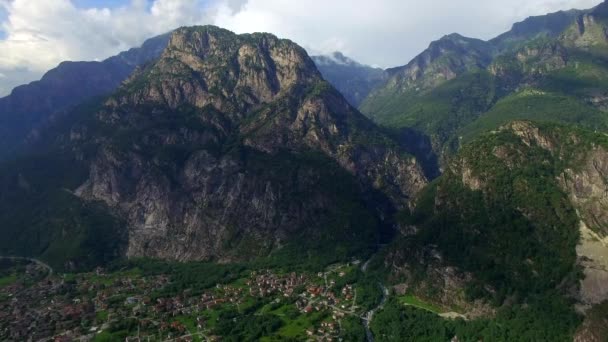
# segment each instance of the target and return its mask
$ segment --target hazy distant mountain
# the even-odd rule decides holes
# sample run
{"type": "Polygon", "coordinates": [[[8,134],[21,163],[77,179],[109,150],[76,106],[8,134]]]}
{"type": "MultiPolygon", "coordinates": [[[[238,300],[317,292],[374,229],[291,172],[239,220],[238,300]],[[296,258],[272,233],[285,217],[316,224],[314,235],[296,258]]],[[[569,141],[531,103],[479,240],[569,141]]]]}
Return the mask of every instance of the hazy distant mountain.
{"type": "Polygon", "coordinates": [[[312,58],[324,78],[340,91],[353,106],[358,107],[362,100],[376,87],[387,79],[387,74],[384,70],[361,64],[345,56],[339,52],[335,52],[330,55],[312,56],[312,58]]]}
{"type": "Polygon", "coordinates": [[[147,40],[140,48],[134,48],[100,62],[64,62],[44,75],[41,80],[17,87],[7,96],[0,99],[0,159],[14,153],[25,141],[36,137],[39,128],[58,116],[67,109],[97,96],[105,95],[116,89],[136,68],[158,57],[166,45],[169,35],[167,34],[147,40]]]}

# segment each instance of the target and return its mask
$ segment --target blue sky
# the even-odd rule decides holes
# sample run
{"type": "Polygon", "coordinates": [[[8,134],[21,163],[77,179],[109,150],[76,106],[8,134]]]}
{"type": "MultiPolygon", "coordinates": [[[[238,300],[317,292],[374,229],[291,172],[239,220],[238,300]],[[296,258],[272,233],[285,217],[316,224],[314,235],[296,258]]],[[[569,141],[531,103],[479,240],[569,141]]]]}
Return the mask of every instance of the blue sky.
{"type": "MultiPolygon", "coordinates": [[[[0,5],[0,23],[3,23],[7,18],[7,14],[6,10],[2,7],[0,5]]],[[[1,25],[0,28],[0,40],[4,39],[6,36],[6,34],[3,29],[1,25]]]]}
{"type": "Polygon", "coordinates": [[[430,42],[454,32],[474,38],[489,39],[509,29],[512,24],[530,16],[574,8],[585,9],[597,5],[601,0],[363,0],[91,0],[0,0],[0,96],[5,95],[15,86],[38,79],[47,71],[64,60],[101,60],[132,47],[138,46],[146,39],[182,26],[201,24],[214,24],[239,33],[254,32],[270,32],[284,38],[288,38],[303,46],[312,54],[322,54],[340,51],[362,63],[383,67],[403,65],[427,47],[430,42]]]}

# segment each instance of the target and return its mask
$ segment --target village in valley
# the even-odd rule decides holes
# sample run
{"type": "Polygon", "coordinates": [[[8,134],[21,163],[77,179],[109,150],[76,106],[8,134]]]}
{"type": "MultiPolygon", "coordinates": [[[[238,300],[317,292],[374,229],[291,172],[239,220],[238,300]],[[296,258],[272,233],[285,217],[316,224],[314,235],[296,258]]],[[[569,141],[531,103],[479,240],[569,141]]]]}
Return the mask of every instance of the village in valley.
{"type": "Polygon", "coordinates": [[[13,261],[8,265],[4,261],[0,282],[0,340],[7,341],[223,341],[225,331],[232,329],[264,329],[257,332],[261,340],[279,340],[342,341],[347,320],[360,322],[365,318],[366,308],[360,305],[355,275],[360,269],[359,261],[329,266],[322,272],[278,272],[270,269],[244,270],[230,282],[217,284],[204,289],[178,288],[169,274],[145,275],[137,268],[109,271],[99,267],[94,272],[69,274],[50,274],[43,266],[27,261],[13,261]]]}

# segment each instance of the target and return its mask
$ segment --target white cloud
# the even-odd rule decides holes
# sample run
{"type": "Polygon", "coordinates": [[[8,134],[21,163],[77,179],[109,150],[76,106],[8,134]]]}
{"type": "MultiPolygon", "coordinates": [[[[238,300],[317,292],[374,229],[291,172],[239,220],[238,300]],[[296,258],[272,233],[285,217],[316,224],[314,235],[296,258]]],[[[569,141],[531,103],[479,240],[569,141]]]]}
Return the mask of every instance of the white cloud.
{"type": "Polygon", "coordinates": [[[310,50],[326,53],[339,50],[361,62],[386,67],[404,64],[428,46],[429,42],[452,32],[483,39],[489,39],[509,29],[512,24],[529,16],[574,8],[590,8],[598,4],[600,0],[390,0],[314,0],[298,1],[276,0],[249,0],[236,14],[227,8],[220,9],[216,17],[216,24],[238,32],[268,31],[294,40],[310,50]]]}
{"type": "Polygon", "coordinates": [[[75,0],[0,0],[0,8],[4,8],[8,18],[0,25],[7,37],[0,39],[0,70],[6,77],[0,80],[0,96],[15,86],[38,78],[46,71],[64,60],[99,60],[142,43],[144,39],[184,25],[214,23],[240,33],[266,31],[293,40],[307,48],[312,53],[327,53],[339,50],[361,62],[385,67],[405,64],[415,55],[428,46],[429,42],[449,33],[456,32],[469,36],[488,39],[508,29],[512,23],[531,15],[539,15],[568,8],[590,8],[601,1],[597,0],[332,0],[129,0],[125,0],[124,7],[80,9],[73,5],[75,0]]]}
{"type": "Polygon", "coordinates": [[[77,8],[71,0],[0,0],[0,6],[4,7],[9,16],[1,26],[6,35],[5,39],[0,40],[0,72],[7,75],[0,86],[0,95],[7,92],[13,86],[39,78],[44,72],[65,60],[100,60],[132,47],[140,45],[145,39],[166,32],[179,26],[211,22],[212,8],[202,6],[199,0],[154,0],[149,8],[146,0],[133,0],[122,7],[112,9],[106,8],[95,8],[85,9],[77,8]]]}

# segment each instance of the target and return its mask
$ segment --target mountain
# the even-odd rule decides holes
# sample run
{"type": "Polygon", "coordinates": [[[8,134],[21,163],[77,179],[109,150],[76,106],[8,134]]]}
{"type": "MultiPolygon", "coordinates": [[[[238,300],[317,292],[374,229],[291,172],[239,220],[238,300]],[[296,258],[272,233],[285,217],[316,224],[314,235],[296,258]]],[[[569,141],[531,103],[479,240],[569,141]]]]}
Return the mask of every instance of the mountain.
{"type": "Polygon", "coordinates": [[[431,43],[427,50],[416,57],[404,67],[389,69],[388,73],[393,77],[387,83],[397,91],[404,92],[411,90],[419,91],[429,89],[452,79],[465,72],[486,67],[491,60],[492,52],[492,46],[484,41],[465,37],[455,33],[443,37],[439,40],[431,43]]]}
{"type": "Polygon", "coordinates": [[[435,43],[376,89],[359,106],[363,113],[392,133],[427,136],[434,153],[438,156],[441,175],[422,190],[411,206],[399,214],[399,234],[369,267],[379,269],[396,294],[376,316],[371,326],[375,336],[399,336],[403,340],[419,338],[421,331],[434,331],[438,340],[524,340],[604,340],[607,336],[603,326],[608,295],[606,291],[608,246],[605,216],[608,209],[605,199],[608,119],[606,101],[608,1],[590,10],[562,12],[527,19],[495,39],[466,48],[467,40],[457,39],[453,45],[435,43]],[[442,316],[424,315],[412,307],[422,308],[442,316]],[[455,322],[441,318],[466,317],[466,322],[455,322]]]}
{"type": "Polygon", "coordinates": [[[472,341],[605,340],[608,287],[608,1],[590,10],[562,12],[527,19],[489,42],[451,34],[440,39],[406,65],[384,71],[364,66],[340,54],[311,57],[296,43],[266,33],[238,34],[213,26],[184,27],[101,63],[67,63],[48,73],[41,81],[15,90],[7,101],[23,115],[6,115],[4,129],[19,128],[4,144],[15,152],[0,165],[0,256],[18,255],[39,258],[66,275],[58,276],[10,259],[0,270],[0,304],[11,303],[11,316],[5,315],[3,334],[36,330],[26,316],[18,330],[8,325],[27,305],[15,300],[44,287],[73,305],[62,318],[68,325],[41,334],[41,338],[80,324],[81,332],[110,339],[158,332],[171,337],[210,322],[203,332],[241,340],[278,337],[306,338],[309,327],[337,329],[344,340],[405,340],[472,341]],[[12,286],[16,266],[41,279],[12,286]],[[90,322],[74,320],[71,308],[83,310],[90,322]],[[268,288],[289,283],[291,291],[269,293],[268,288]],[[25,108],[25,98],[48,98],[25,108]],[[76,273],[99,265],[108,266],[93,273],[76,273]],[[287,336],[293,322],[300,327],[297,335],[287,336]],[[360,106],[366,117],[352,105],[369,93],[360,106]],[[5,292],[6,287],[20,290],[19,298],[5,292]],[[184,304],[207,307],[191,313],[184,304]],[[125,319],[108,319],[109,310],[125,319]],[[119,296],[106,296],[117,288],[119,296]]]}
{"type": "Polygon", "coordinates": [[[406,128],[428,135],[442,163],[462,145],[484,131],[495,129],[511,120],[524,119],[572,123],[595,130],[608,128],[605,91],[607,70],[605,27],[604,23],[606,2],[591,10],[562,12],[531,18],[514,25],[512,30],[492,40],[485,42],[461,38],[439,40],[407,65],[396,70],[407,71],[405,79],[402,72],[394,75],[367,98],[360,107],[363,113],[385,127],[400,130],[406,128]]]}
{"type": "Polygon", "coordinates": [[[54,120],[69,108],[98,96],[107,95],[116,89],[136,68],[157,58],[167,44],[169,35],[165,34],[148,40],[139,48],[134,48],[100,62],[63,62],[57,67],[49,71],[39,80],[26,85],[17,87],[7,96],[0,99],[0,158],[4,158],[15,153],[27,141],[35,138],[41,128],[50,121],[54,120]]]}
{"type": "Polygon", "coordinates": [[[240,260],[271,256],[279,260],[302,263],[341,258],[368,251],[390,233],[392,212],[404,206],[428,182],[416,160],[349,104],[331,85],[324,81],[311,58],[297,45],[269,34],[238,35],[212,26],[181,28],[172,33],[168,45],[156,61],[136,71],[115,93],[90,108],[78,107],[41,134],[38,154],[21,158],[2,170],[1,219],[6,240],[0,246],[4,254],[40,255],[56,265],[86,260],[90,264],[121,255],[176,260],[240,260]],[[87,248],[94,240],[100,255],[92,255],[87,248]],[[69,235],[81,237],[65,241],[69,235]]]}
{"type": "Polygon", "coordinates": [[[586,49],[590,49],[605,48],[608,43],[606,35],[606,26],[608,23],[608,3],[604,2],[599,5],[587,13],[583,13],[578,15],[575,22],[571,24],[569,28],[562,34],[561,39],[568,46],[586,49]]]}
{"type": "Polygon", "coordinates": [[[361,64],[345,56],[339,52],[335,52],[330,55],[311,56],[324,78],[340,91],[353,106],[358,107],[371,91],[386,80],[387,76],[386,72],[379,68],[375,68],[361,64]]]}
{"type": "Polygon", "coordinates": [[[523,43],[540,38],[555,38],[559,36],[573,23],[576,18],[585,12],[580,10],[571,10],[567,11],[561,11],[544,15],[530,17],[521,22],[515,23],[510,30],[490,40],[490,43],[495,46],[501,51],[517,49],[523,43]]]}
{"type": "MultiPolygon", "coordinates": [[[[598,324],[594,313],[608,298],[608,291],[604,285],[608,277],[608,244],[606,188],[608,184],[608,140],[605,135],[567,126],[514,121],[492,133],[484,134],[466,146],[453,158],[442,176],[421,192],[411,212],[407,210],[401,214],[401,233],[386,252],[381,262],[391,274],[389,278],[397,292],[413,294],[443,308],[450,308],[475,320],[493,317],[499,326],[483,331],[484,339],[495,340],[511,329],[511,334],[521,328],[520,323],[527,321],[526,328],[511,336],[521,337],[536,334],[542,339],[554,333],[553,339],[571,338],[579,323],[571,307],[573,300],[581,312],[591,309],[589,324],[598,324]],[[512,312],[519,303],[524,305],[512,312]]],[[[488,321],[484,326],[496,324],[488,321]]]]}
{"type": "MultiPolygon", "coordinates": [[[[429,48],[416,57],[405,66],[386,70],[390,76],[386,83],[371,93],[360,106],[361,111],[380,124],[391,126],[402,126],[401,122],[406,121],[405,126],[417,128],[417,122],[428,118],[428,114],[418,110],[418,104],[428,97],[435,95],[434,90],[464,74],[475,73],[484,70],[492,61],[493,48],[490,44],[480,40],[463,37],[457,34],[452,34],[430,44],[429,48]]],[[[475,80],[462,82],[469,84],[475,80]]],[[[445,94],[437,94],[438,98],[445,94]]],[[[430,102],[435,102],[433,98],[430,102]]]]}
{"type": "Polygon", "coordinates": [[[449,81],[466,72],[483,69],[492,61],[493,46],[481,40],[467,38],[454,33],[431,43],[429,47],[405,66],[386,70],[389,77],[383,86],[371,93],[361,106],[361,110],[376,121],[383,123],[387,116],[408,102],[408,98],[419,96],[436,87],[449,81]]]}
{"type": "MultiPolygon", "coordinates": [[[[84,103],[96,97],[108,95],[117,89],[126,78],[137,68],[158,58],[167,44],[170,34],[165,34],[148,40],[139,48],[134,48],[100,62],[64,62],[44,75],[41,80],[15,88],[12,93],[0,100],[0,158],[15,154],[26,143],[36,139],[39,130],[44,126],[77,105],[84,103]]],[[[338,52],[325,56],[312,56],[313,60],[325,79],[340,91],[353,106],[357,106],[374,88],[386,79],[386,73],[381,69],[360,64],[338,52]]]]}

